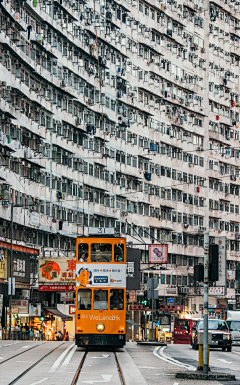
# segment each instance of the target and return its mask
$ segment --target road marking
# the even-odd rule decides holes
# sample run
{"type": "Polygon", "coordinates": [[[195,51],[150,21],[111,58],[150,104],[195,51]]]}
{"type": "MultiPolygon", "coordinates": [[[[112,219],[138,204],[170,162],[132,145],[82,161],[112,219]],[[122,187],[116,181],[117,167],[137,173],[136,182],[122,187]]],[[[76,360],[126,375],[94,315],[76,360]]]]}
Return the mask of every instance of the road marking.
{"type": "Polygon", "coordinates": [[[24,346],[21,348],[28,348],[30,346],[24,346]]]}
{"type": "Polygon", "coordinates": [[[112,377],[112,375],[102,375],[100,376],[104,379],[102,380],[90,380],[83,381],[81,382],[89,384],[100,383],[105,383],[110,382],[110,381],[112,377]]]}
{"type": "Polygon", "coordinates": [[[101,355],[103,356],[89,357],[90,358],[95,358],[93,359],[98,358],[105,358],[109,357],[109,355],[103,354],[101,355]]]}
{"type": "Polygon", "coordinates": [[[217,359],[217,360],[225,363],[229,363],[229,364],[233,362],[230,362],[224,359],[217,359]]]}
{"type": "Polygon", "coordinates": [[[74,353],[77,348],[77,346],[74,346],[70,352],[67,356],[63,363],[62,363],[61,367],[60,372],[64,370],[62,369],[66,368],[64,367],[68,365],[74,353]]]}
{"type": "Polygon", "coordinates": [[[233,353],[240,354],[240,352],[234,351],[233,352],[233,353]]]}
{"type": "Polygon", "coordinates": [[[176,382],[172,385],[178,385],[180,383],[176,383],[176,382]]]}
{"type": "Polygon", "coordinates": [[[47,380],[49,378],[45,378],[32,384],[30,385],[36,385],[41,383],[47,380]]]}
{"type": "Polygon", "coordinates": [[[158,347],[154,349],[153,354],[159,358],[169,363],[171,363],[180,367],[185,368],[191,371],[195,371],[198,369],[194,366],[190,365],[179,362],[181,361],[176,360],[169,356],[166,356],[164,353],[165,346],[160,348],[158,347]]]}
{"type": "Polygon", "coordinates": [[[75,346],[74,342],[73,344],[70,345],[58,358],[54,363],[49,371],[50,373],[55,372],[55,371],[58,367],[63,359],[65,357],[69,350],[71,350],[73,346],[75,346]]]}

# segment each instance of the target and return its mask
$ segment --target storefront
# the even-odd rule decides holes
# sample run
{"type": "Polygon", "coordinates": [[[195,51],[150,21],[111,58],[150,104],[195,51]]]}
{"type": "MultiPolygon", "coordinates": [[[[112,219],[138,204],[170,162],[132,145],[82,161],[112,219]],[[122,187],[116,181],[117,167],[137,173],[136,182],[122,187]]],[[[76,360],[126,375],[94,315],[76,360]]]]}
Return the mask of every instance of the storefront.
{"type": "Polygon", "coordinates": [[[39,291],[46,292],[48,297],[48,304],[52,304],[51,308],[47,306],[43,308],[45,319],[43,324],[46,339],[53,339],[59,331],[64,335],[67,331],[69,333],[70,339],[74,339],[75,331],[75,315],[70,314],[70,306],[75,307],[75,295],[76,263],[75,259],[60,257],[58,258],[39,258],[39,266],[38,270],[39,284],[39,291]]]}

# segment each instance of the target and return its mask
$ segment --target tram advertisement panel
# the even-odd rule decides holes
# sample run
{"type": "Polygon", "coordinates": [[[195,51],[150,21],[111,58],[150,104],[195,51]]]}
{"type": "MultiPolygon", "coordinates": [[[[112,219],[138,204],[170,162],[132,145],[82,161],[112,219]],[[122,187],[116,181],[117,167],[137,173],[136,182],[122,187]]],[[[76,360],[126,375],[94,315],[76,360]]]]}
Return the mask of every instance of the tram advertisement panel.
{"type": "Polygon", "coordinates": [[[76,285],[78,288],[95,287],[102,287],[100,286],[109,287],[121,287],[126,288],[126,265],[114,264],[100,265],[99,263],[93,264],[77,263],[76,268],[76,285]]]}

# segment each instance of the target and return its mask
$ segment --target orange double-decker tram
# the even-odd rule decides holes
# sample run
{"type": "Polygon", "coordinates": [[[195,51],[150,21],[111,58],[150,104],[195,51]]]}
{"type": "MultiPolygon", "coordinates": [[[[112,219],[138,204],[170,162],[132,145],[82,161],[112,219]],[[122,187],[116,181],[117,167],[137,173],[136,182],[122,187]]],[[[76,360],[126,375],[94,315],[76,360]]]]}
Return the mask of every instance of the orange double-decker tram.
{"type": "Polygon", "coordinates": [[[76,315],[75,336],[77,346],[102,346],[121,347],[125,344],[126,336],[126,238],[105,238],[96,236],[94,237],[86,237],[77,238],[76,243],[76,315]]]}

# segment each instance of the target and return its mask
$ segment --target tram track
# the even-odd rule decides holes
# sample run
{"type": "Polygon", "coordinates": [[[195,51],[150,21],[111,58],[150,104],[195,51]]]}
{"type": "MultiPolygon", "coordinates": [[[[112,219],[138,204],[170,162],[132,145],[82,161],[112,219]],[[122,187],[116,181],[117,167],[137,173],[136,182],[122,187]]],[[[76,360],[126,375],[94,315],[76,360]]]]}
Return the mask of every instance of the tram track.
{"type": "MultiPolygon", "coordinates": [[[[38,364],[55,351],[61,346],[65,343],[62,343],[53,349],[49,352],[47,353],[33,364],[21,373],[15,379],[8,383],[8,385],[12,385],[16,383],[18,381],[23,377],[38,364]]],[[[36,346],[22,352],[9,358],[2,362],[0,363],[2,364],[5,362],[10,360],[23,353],[27,352],[27,351],[32,349],[38,346],[43,345],[43,344],[40,344],[36,346]]],[[[46,343],[48,342],[43,343],[45,344],[46,343]]]]}
{"type": "Polygon", "coordinates": [[[4,360],[0,362],[0,365],[18,356],[27,352],[28,351],[33,349],[46,343],[48,342],[44,342],[42,343],[41,343],[30,348],[26,349],[23,351],[19,353],[4,360]]]}
{"type": "MultiPolygon", "coordinates": [[[[77,370],[71,383],[71,385],[77,385],[80,374],[84,365],[84,363],[87,357],[88,353],[88,351],[86,350],[77,369],[77,370]]],[[[116,353],[117,352],[113,352],[113,353],[115,360],[117,368],[118,373],[119,375],[120,381],[122,385],[126,385],[126,383],[124,379],[123,372],[118,360],[116,353]]]]}

